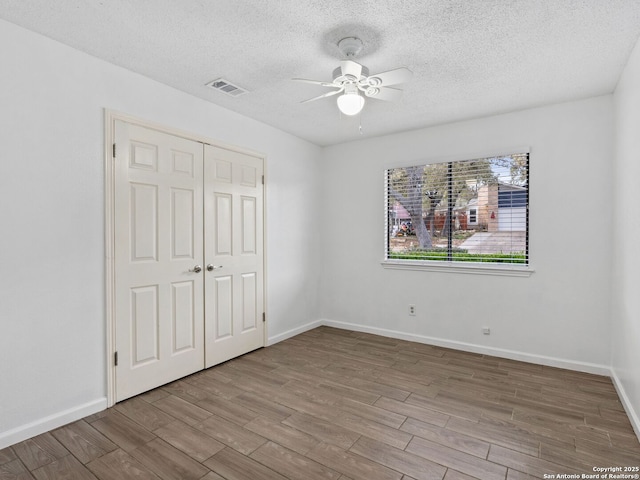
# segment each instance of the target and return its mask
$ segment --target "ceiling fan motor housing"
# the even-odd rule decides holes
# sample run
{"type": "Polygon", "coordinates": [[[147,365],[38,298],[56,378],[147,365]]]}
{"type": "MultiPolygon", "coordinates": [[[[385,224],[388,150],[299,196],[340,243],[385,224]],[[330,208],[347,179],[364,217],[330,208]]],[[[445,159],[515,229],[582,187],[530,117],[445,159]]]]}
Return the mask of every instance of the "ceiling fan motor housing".
{"type": "Polygon", "coordinates": [[[369,71],[367,67],[363,66],[362,67],[360,78],[355,78],[355,76],[347,74],[343,76],[341,67],[334,69],[332,74],[333,82],[340,85],[347,83],[357,82],[362,79],[368,77],[369,71]]]}

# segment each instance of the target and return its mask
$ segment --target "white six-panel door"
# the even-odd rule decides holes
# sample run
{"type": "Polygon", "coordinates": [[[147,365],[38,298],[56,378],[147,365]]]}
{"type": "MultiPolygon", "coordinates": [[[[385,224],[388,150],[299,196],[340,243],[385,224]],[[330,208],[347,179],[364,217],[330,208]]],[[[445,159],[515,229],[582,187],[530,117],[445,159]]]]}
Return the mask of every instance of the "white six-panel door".
{"type": "Polygon", "coordinates": [[[205,145],[204,159],[205,235],[205,251],[206,265],[205,297],[206,368],[264,346],[263,303],[264,288],[263,267],[263,159],[213,146],[205,145]]]}
{"type": "Polygon", "coordinates": [[[222,149],[118,120],[115,124],[114,260],[115,268],[115,341],[118,361],[115,378],[116,401],[120,401],[239,355],[264,345],[263,304],[263,254],[262,159],[222,149]]]}
{"type": "Polygon", "coordinates": [[[203,289],[203,271],[196,273],[194,267],[203,263],[203,192],[202,185],[203,151],[202,144],[123,122],[117,122],[115,131],[117,151],[116,158],[115,207],[116,213],[115,236],[116,288],[116,340],[118,359],[116,388],[118,401],[202,369],[204,360],[203,289]]]}

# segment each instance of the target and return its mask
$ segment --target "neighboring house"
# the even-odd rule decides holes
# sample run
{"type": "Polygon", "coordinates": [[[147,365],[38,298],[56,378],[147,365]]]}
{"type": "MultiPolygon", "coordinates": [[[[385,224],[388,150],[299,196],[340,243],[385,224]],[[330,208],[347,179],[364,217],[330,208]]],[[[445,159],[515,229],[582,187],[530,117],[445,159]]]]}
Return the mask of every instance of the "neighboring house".
{"type": "Polygon", "coordinates": [[[400,226],[404,223],[408,224],[411,220],[411,216],[408,212],[400,203],[396,202],[393,207],[392,211],[390,212],[390,216],[389,220],[391,228],[392,235],[395,236],[400,229],[400,226]]]}
{"type": "MultiPolygon", "coordinates": [[[[474,225],[469,223],[470,214],[469,203],[475,200],[473,199],[468,203],[460,202],[461,204],[454,207],[453,212],[454,230],[464,230],[477,228],[477,221],[474,225]]],[[[436,231],[443,231],[447,219],[447,209],[443,207],[439,207],[435,212],[434,225],[436,231]]],[[[476,221],[477,219],[477,211],[475,214],[476,221]]]]}
{"type": "MultiPolygon", "coordinates": [[[[498,183],[480,186],[477,190],[477,196],[470,199],[468,201],[458,198],[454,210],[455,229],[470,230],[482,230],[490,232],[517,231],[526,231],[527,188],[525,187],[498,182],[498,183]]],[[[392,234],[396,235],[403,223],[411,222],[411,217],[407,211],[400,203],[396,202],[393,207],[389,219],[392,234]]],[[[444,227],[447,211],[446,206],[441,205],[435,210],[434,221],[434,229],[441,232],[444,227]]],[[[426,227],[430,228],[428,221],[426,227]]]]}
{"type": "Polygon", "coordinates": [[[525,231],[527,218],[527,191],[526,187],[501,183],[480,186],[475,207],[470,200],[467,210],[469,225],[473,225],[471,221],[473,210],[477,208],[477,219],[479,227],[486,227],[487,232],[510,231],[525,231]]]}

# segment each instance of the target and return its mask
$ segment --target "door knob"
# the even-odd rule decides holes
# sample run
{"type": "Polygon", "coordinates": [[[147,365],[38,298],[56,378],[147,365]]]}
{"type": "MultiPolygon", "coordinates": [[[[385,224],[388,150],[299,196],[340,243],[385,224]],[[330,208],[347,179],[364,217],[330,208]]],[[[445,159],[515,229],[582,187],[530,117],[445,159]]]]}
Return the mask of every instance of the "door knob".
{"type": "Polygon", "coordinates": [[[194,268],[189,270],[189,272],[193,272],[198,273],[202,271],[202,267],[200,265],[196,265],[194,268]]]}
{"type": "Polygon", "coordinates": [[[219,269],[224,267],[221,265],[217,266],[211,265],[213,264],[208,264],[206,268],[208,269],[206,270],[210,272],[216,269],[219,269]]]}

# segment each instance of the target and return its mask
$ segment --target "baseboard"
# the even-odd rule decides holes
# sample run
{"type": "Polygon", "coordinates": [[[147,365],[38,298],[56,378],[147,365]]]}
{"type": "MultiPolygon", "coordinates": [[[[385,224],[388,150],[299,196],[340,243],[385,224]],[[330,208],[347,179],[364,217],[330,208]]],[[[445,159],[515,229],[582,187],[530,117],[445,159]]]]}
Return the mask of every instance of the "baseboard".
{"type": "Polygon", "coordinates": [[[52,415],[45,417],[30,423],[5,432],[0,432],[0,450],[7,447],[62,426],[103,410],[107,409],[107,399],[104,397],[52,415]]]}
{"type": "Polygon", "coordinates": [[[490,347],[409,333],[333,320],[321,319],[322,325],[378,335],[437,346],[498,357],[548,366],[607,376],[611,376],[611,370],[608,366],[584,362],[580,362],[510,350],[490,347]]]}
{"type": "Polygon", "coordinates": [[[268,337],[267,342],[267,346],[269,346],[285,340],[292,337],[323,325],[322,320],[317,320],[287,331],[280,334],[268,337]]]}
{"type": "Polygon", "coordinates": [[[634,407],[626,392],[622,382],[617,375],[614,369],[612,367],[610,374],[612,381],[629,419],[639,441],[640,441],[640,412],[637,412],[634,407]]]}

